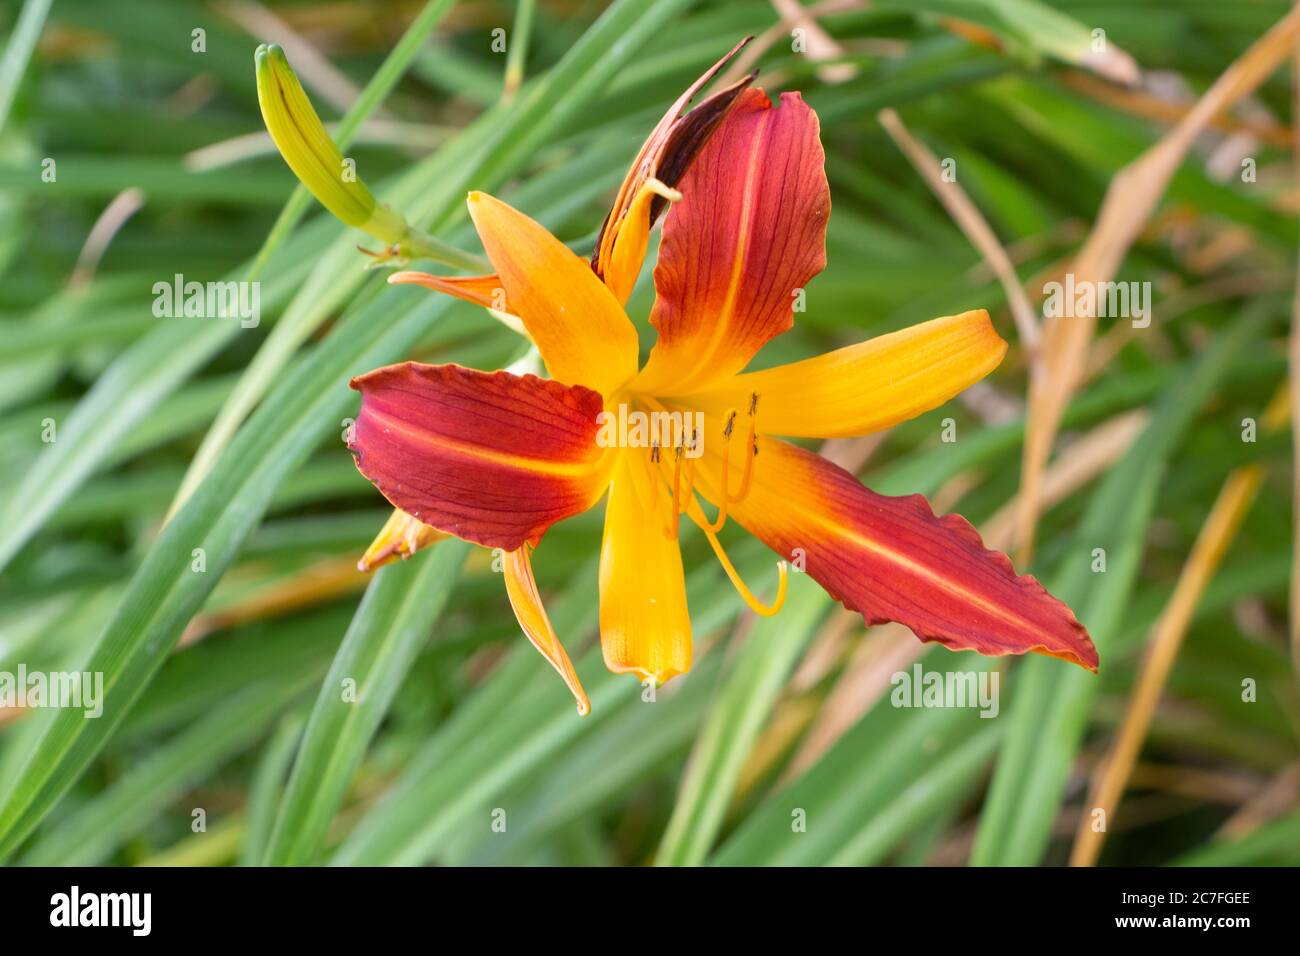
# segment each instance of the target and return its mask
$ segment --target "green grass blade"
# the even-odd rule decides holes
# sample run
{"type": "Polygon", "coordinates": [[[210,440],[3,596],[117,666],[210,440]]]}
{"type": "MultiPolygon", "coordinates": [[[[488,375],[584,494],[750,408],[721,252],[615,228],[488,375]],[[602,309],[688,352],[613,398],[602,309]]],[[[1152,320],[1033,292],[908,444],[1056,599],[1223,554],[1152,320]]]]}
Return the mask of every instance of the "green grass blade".
{"type": "Polygon", "coordinates": [[[241,843],[239,862],[241,866],[256,866],[262,864],[275,822],[276,812],[306,721],[303,714],[291,714],[282,719],[265,746],[250,784],[245,826],[240,831],[241,843]]]}
{"type": "MultiPolygon", "coordinates": [[[[331,865],[420,865],[437,857],[464,828],[467,821],[486,828],[488,803],[580,741],[585,741],[629,707],[654,707],[657,718],[668,722],[676,709],[694,706],[679,699],[684,685],[709,678],[700,665],[649,704],[642,700],[636,680],[607,671],[599,647],[574,661],[592,703],[592,714],[579,720],[573,712],[571,697],[561,683],[538,666],[534,650],[523,646],[488,678],[420,750],[397,782],[356,827],[331,859],[331,865]]],[[[706,567],[688,576],[688,594],[695,632],[702,635],[727,623],[741,607],[735,595],[720,587],[724,580],[714,567],[706,567]]],[[[567,638],[591,632],[596,627],[596,611],[590,593],[595,567],[579,573],[560,599],[547,604],[556,631],[567,638]]],[[[738,567],[749,570],[738,548],[738,567]]]]}
{"type": "Polygon", "coordinates": [[[1216,841],[1177,858],[1172,864],[1177,866],[1224,867],[1259,866],[1263,865],[1292,866],[1300,865],[1300,811],[1294,811],[1260,826],[1243,837],[1229,841],[1216,841]]]}
{"type": "MultiPolygon", "coordinates": [[[[389,287],[365,306],[350,312],[323,343],[286,377],[254,414],[178,514],[169,522],[143,562],[118,610],[96,642],[83,670],[103,671],[106,691],[105,715],[90,722],[53,710],[37,715],[42,740],[0,801],[0,859],[11,853],[87,766],[136,700],[265,511],[276,488],[327,435],[337,435],[338,424],[356,400],[346,384],[350,377],[405,356],[447,306],[446,300],[423,298],[413,309],[401,310],[400,290],[389,287]],[[190,570],[196,547],[205,550],[206,571],[190,570]]],[[[651,37],[677,9],[676,4],[626,0],[610,7],[553,75],[564,79],[565,110],[544,96],[524,98],[520,107],[547,115],[549,125],[529,122],[530,134],[479,157],[481,168],[466,162],[460,177],[442,184],[434,203],[451,209],[463,181],[481,175],[503,176],[524,160],[535,145],[601,90],[629,52],[651,37]]]]}
{"type": "MultiPolygon", "coordinates": [[[[1124,610],[1131,596],[1165,463],[1197,412],[1218,385],[1234,353],[1259,332],[1260,322],[1245,318],[1222,335],[1162,397],[1150,423],[1118,467],[1112,469],[1091,500],[1074,548],[1069,551],[1052,592],[1074,608],[1101,651],[1103,673],[1108,664],[1106,654],[1124,620],[1124,610]],[[1103,575],[1090,572],[1093,548],[1105,548],[1108,568],[1103,575]]],[[[1099,677],[1044,658],[1026,660],[1015,675],[1016,689],[1008,717],[1011,724],[1001,748],[999,761],[981,818],[971,862],[977,865],[1034,865],[1043,858],[1063,796],[1066,780],[1085,728],[1090,704],[1097,691],[1099,677]]]]}
{"type": "MultiPolygon", "coordinates": [[[[970,782],[971,765],[980,763],[967,752],[970,741],[990,729],[992,722],[969,708],[925,708],[916,710],[894,707],[889,697],[882,698],[828,753],[794,783],[768,796],[707,862],[720,866],[822,866],[853,849],[853,856],[866,860],[885,852],[922,822],[927,809],[912,806],[913,801],[941,803],[941,797],[970,782]],[[882,833],[881,820],[899,824],[882,833]],[[928,787],[942,782],[941,794],[930,793],[928,787]]],[[[954,656],[935,651],[925,657],[928,670],[987,672],[993,670],[994,660],[970,655],[954,656]]]]}
{"type": "Polygon", "coordinates": [[[369,587],[319,693],[293,769],[264,861],[269,865],[301,865],[313,862],[323,845],[331,819],[338,808],[370,742],[417,653],[444,608],[470,545],[451,538],[412,560],[381,569],[369,587]]]}
{"type": "Polygon", "coordinates": [[[47,17],[52,0],[26,0],[19,15],[0,63],[0,133],[4,130],[18,88],[47,17]]]}
{"type": "Polygon", "coordinates": [[[703,861],[718,834],[744,764],[790,672],[819,621],[832,602],[807,575],[792,573],[786,604],[779,615],[759,619],[747,637],[698,738],[655,863],[660,866],[692,866],[703,861]]]}
{"type": "Polygon", "coordinates": [[[66,819],[60,821],[20,860],[23,865],[56,866],[89,866],[104,863],[110,853],[136,835],[197,781],[205,780],[215,768],[227,762],[260,737],[277,714],[306,687],[305,683],[266,679],[244,689],[151,754],[148,759],[132,768],[128,773],[66,819]]]}

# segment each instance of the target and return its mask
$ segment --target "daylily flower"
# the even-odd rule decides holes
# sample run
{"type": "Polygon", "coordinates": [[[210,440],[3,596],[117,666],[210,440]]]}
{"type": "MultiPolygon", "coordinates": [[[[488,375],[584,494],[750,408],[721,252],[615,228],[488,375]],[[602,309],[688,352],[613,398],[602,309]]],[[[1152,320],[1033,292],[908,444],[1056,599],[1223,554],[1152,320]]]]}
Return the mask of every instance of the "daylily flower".
{"type": "MultiPolygon", "coordinates": [[[[656,300],[649,318],[659,337],[642,368],[636,332],[623,309],[656,202],[644,192],[655,166],[608,219],[594,265],[582,260],[537,222],[489,195],[471,192],[468,207],[510,312],[521,320],[545,364],[549,378],[409,362],[377,369],[352,381],[363,397],[349,443],[359,469],[394,506],[430,528],[506,552],[506,592],[526,635],[565,679],[585,713],[586,696],[541,603],[531,567],[532,552],[550,526],[606,500],[599,578],[601,643],[608,668],[662,683],[691,668],[691,628],[677,535],[683,514],[702,531],[745,602],[760,615],[780,610],[789,560],[870,624],[896,620],[927,641],[988,654],[1043,653],[1096,670],[1096,649],[1075,616],[1030,576],[1017,576],[1007,556],[985,549],[977,532],[959,515],[936,517],[924,497],[876,495],[848,472],[783,438],[826,438],[870,434],[937,407],[996,368],[1007,350],[983,309],[945,317],[815,357],[757,372],[743,371],[766,342],[792,327],[794,300],[823,267],[830,200],[816,115],[795,92],[783,94],[775,108],[763,91],[739,85],[687,169],[667,185],[682,197],[667,212],[654,278],[656,300]],[[762,604],[738,576],[716,535],[731,518],[781,556],[777,596],[762,604]],[[602,423],[629,410],[690,423],[671,444],[602,441],[602,423]]],[[[426,283],[477,302],[461,285],[426,283]]]]}
{"type": "MultiPolygon", "coordinates": [[[[698,92],[754,38],[747,36],[701,75],[679,96],[652,130],[634,160],[601,227],[590,265],[622,303],[629,297],[644,261],[650,231],[669,201],[680,199],[680,195],[673,187],[718,126],[741,91],[754,80],[754,72],[712,94],[688,112],[687,107],[698,92]]],[[[442,276],[416,271],[402,271],[388,277],[391,284],[419,284],[485,307],[493,316],[524,337],[529,335],[522,321],[505,311],[505,289],[498,275],[442,276]]],[[[400,558],[405,559],[443,536],[397,508],[357,566],[365,573],[400,558]]]]}

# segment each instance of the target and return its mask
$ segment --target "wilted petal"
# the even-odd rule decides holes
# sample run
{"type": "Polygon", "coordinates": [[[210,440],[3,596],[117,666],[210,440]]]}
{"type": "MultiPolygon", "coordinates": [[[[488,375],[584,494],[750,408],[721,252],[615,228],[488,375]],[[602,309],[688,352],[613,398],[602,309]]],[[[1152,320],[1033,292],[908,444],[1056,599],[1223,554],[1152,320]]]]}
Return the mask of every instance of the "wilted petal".
{"type": "Polygon", "coordinates": [[[994,329],[984,309],[932,320],[805,360],[728,378],[710,390],[683,398],[681,402],[719,419],[735,408],[743,413],[757,395],[756,426],[761,434],[828,438],[860,435],[887,428],[943,404],[996,368],[1008,347],[994,329]]]}
{"type": "Polygon", "coordinates": [[[747,37],[699,77],[673,104],[648,136],[621,185],[611,210],[602,225],[591,261],[592,270],[604,280],[621,302],[625,302],[630,294],[644,259],[649,231],[666,206],[667,198],[650,183],[653,179],[670,189],[677,183],[724,117],[738,95],[753,79],[753,73],[712,95],[683,116],[683,112],[694,97],[753,37],[747,37]]]}
{"type": "Polygon", "coordinates": [[[444,538],[445,534],[419,521],[400,509],[395,509],[358,563],[358,569],[364,572],[370,572],[393,561],[407,558],[444,538]]]}
{"type": "Polygon", "coordinates": [[[552,378],[566,384],[582,384],[608,395],[635,376],[638,354],[636,333],[618,301],[584,261],[532,219],[487,194],[475,192],[469,196],[470,212],[486,251],[505,290],[507,311],[520,318],[537,347],[552,378]]]}
{"type": "Polygon", "coordinates": [[[688,671],[691,663],[691,631],[679,544],[666,531],[671,494],[651,471],[646,449],[628,449],[620,454],[607,501],[600,564],[600,627],[602,648],[607,666],[614,672],[634,672],[659,684],[688,671]]]}
{"type": "Polygon", "coordinates": [[[796,296],[825,265],[825,231],[831,207],[816,114],[794,93],[782,94],[780,107],[774,109],[762,90],[745,90],[677,186],[684,198],[668,212],[654,275],[657,299],[650,318],[660,335],[636,388],[660,396],[695,393],[741,370],[767,341],[791,327],[796,296]]]}
{"type": "MultiPolygon", "coordinates": [[[[868,624],[896,621],[910,628],[920,639],[991,655],[1035,652],[1058,657],[1096,671],[1099,659],[1093,643],[1070,609],[1052,596],[1031,575],[1017,576],[1008,557],[985,548],[976,530],[960,515],[935,516],[923,496],[888,497],[869,491],[850,473],[814,454],[783,441],[761,437],[749,494],[729,507],[732,517],[798,568],[802,568],[847,607],[862,614],[868,624]]],[[[717,500],[719,451],[724,442],[710,433],[706,438],[705,493],[717,500]]]]}
{"type": "Polygon", "coordinates": [[[349,441],[359,470],[395,505],[427,525],[480,544],[514,550],[526,542],[535,544],[552,523],[588,509],[602,494],[611,463],[596,442],[601,396],[586,388],[504,372],[486,373],[454,365],[427,365],[411,362],[385,367],[351,380],[363,398],[349,441]]]}

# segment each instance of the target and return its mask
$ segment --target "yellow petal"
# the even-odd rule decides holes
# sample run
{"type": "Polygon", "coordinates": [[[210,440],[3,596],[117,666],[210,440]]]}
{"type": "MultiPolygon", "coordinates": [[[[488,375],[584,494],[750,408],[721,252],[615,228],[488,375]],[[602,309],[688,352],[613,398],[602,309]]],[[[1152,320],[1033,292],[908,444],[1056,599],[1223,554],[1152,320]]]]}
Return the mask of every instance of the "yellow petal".
{"type": "Polygon", "coordinates": [[[612,243],[612,247],[604,273],[604,281],[620,302],[626,302],[630,296],[640,273],[647,249],[653,203],[657,199],[674,202],[681,201],[681,194],[655,179],[649,179],[641,187],[631,205],[612,243]]]}
{"type": "Polygon", "coordinates": [[[612,672],[634,672],[659,684],[688,671],[691,663],[691,631],[680,552],[677,540],[665,532],[670,493],[651,472],[648,449],[628,449],[621,455],[607,501],[600,567],[600,623],[602,648],[607,666],[612,672]]]}
{"type": "Polygon", "coordinates": [[[608,264],[605,269],[604,280],[618,300],[625,303],[631,294],[643,263],[648,244],[651,204],[655,196],[654,192],[643,186],[633,201],[619,230],[611,244],[611,251],[608,264]]]}
{"type": "Polygon", "coordinates": [[[681,402],[704,412],[706,417],[722,419],[734,408],[743,416],[754,394],[758,396],[756,423],[758,432],[783,436],[828,438],[860,435],[887,428],[939,406],[985,376],[1000,363],[1008,347],[994,329],[984,309],[936,319],[802,361],[734,377],[709,390],[682,398],[681,402]]]}
{"type": "Polygon", "coordinates": [[[569,385],[584,385],[608,396],[635,376],[638,356],[636,331],[616,298],[585,262],[546,230],[543,226],[497,199],[477,191],[469,195],[469,209],[484,246],[506,293],[505,310],[521,319],[539,351],[552,378],[569,385]]]}
{"type": "Polygon", "coordinates": [[[504,572],[507,594],[517,619],[527,638],[561,676],[575,697],[579,716],[590,712],[590,704],[573,666],[558,638],[545,611],[537,588],[530,561],[530,546],[526,545],[506,554],[504,572]]]}

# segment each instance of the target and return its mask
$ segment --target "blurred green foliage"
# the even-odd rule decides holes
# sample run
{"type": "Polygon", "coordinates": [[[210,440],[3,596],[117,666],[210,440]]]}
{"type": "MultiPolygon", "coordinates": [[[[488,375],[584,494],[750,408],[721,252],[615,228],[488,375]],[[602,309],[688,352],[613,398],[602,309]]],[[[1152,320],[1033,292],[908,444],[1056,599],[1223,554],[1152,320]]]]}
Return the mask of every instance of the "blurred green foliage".
{"type": "MultiPolygon", "coordinates": [[[[699,535],[683,535],[699,654],[696,669],[645,704],[635,680],[606,673],[594,640],[600,509],[553,529],[534,558],[541,587],[594,704],[580,721],[565,688],[521,637],[485,552],[448,543],[366,579],[346,572],[385,519],[385,504],[355,470],[339,436],[357,404],[348,376],[406,356],[498,368],[523,354],[519,340],[476,308],[384,281],[354,248],[360,238],[308,201],[260,133],[251,54],[269,36],[198,0],[132,0],[129,15],[105,2],[25,0],[0,18],[0,480],[0,668],[102,670],[107,691],[103,718],[42,709],[0,723],[0,856],[21,863],[925,864],[975,862],[1063,863],[1095,763],[1122,717],[1146,638],[1226,475],[1248,461],[1267,466],[1263,491],[1201,603],[1103,854],[1102,863],[1300,863],[1297,794],[1259,814],[1251,801],[1296,763],[1300,710],[1286,638],[1292,471],[1284,435],[1240,441],[1286,374],[1284,340],[1297,254],[1288,79],[1279,72],[1253,97],[1245,147],[1214,131],[1192,153],[1117,278],[1153,283],[1155,323],[1140,333],[1103,319],[1114,352],[1070,405],[1062,448],[1122,412],[1148,409],[1147,427],[1120,461],[1059,500],[1043,515],[1034,572],[1072,604],[1103,647],[1099,678],[1047,659],[996,661],[926,649],[927,669],[1000,670],[1005,698],[995,721],[968,710],[897,710],[877,688],[825,756],[795,770],[790,762],[874,637],[856,626],[833,643],[833,602],[797,579],[786,612],[753,628],[699,535]],[[189,280],[260,279],[262,321],[155,317],[152,286],[179,273],[189,280]],[[142,201],[101,250],[87,240],[114,198],[134,188],[142,201]],[[1211,158],[1247,148],[1258,179],[1216,173],[1211,158]],[[188,469],[191,495],[169,523],[162,523],[188,469]],[[1106,576],[1088,571],[1094,547],[1111,555],[1106,576]],[[1243,811],[1253,823],[1218,831],[1243,811]]],[[[958,509],[979,525],[1017,493],[1027,372],[1001,288],[874,117],[891,106],[939,156],[955,159],[961,184],[1009,249],[1026,284],[1052,275],[1086,236],[1110,178],[1168,128],[1089,91],[1061,41],[1101,28],[1167,96],[1193,98],[1289,8],[1283,0],[1223,4],[1201,0],[917,2],[822,16],[856,73],[834,84],[782,34],[760,60],[762,85],[801,90],[821,115],[833,200],[827,271],[813,283],[795,328],[762,353],[771,365],[939,315],[988,306],[1013,352],[980,394],[891,430],[863,477],[883,493],[963,491],[958,509]],[[948,15],[981,25],[1001,41],[994,49],[947,29],[948,15]],[[940,442],[942,418],[956,419],[959,441],[940,442]]],[[[741,36],[768,32],[779,20],[766,0],[543,0],[518,19],[510,3],[303,2],[266,8],[324,56],[353,92],[354,159],[377,194],[430,233],[476,252],[462,201],[468,188],[496,191],[584,252],[641,138],[679,91],[741,36]],[[522,30],[524,86],[502,101],[507,56],[492,49],[495,30],[522,30]]],[[[761,575],[771,557],[737,537],[731,547],[743,575],[761,575]]],[[[653,290],[648,268],[628,308],[643,330],[653,290]]],[[[342,115],[302,72],[326,122],[342,115]]]]}

